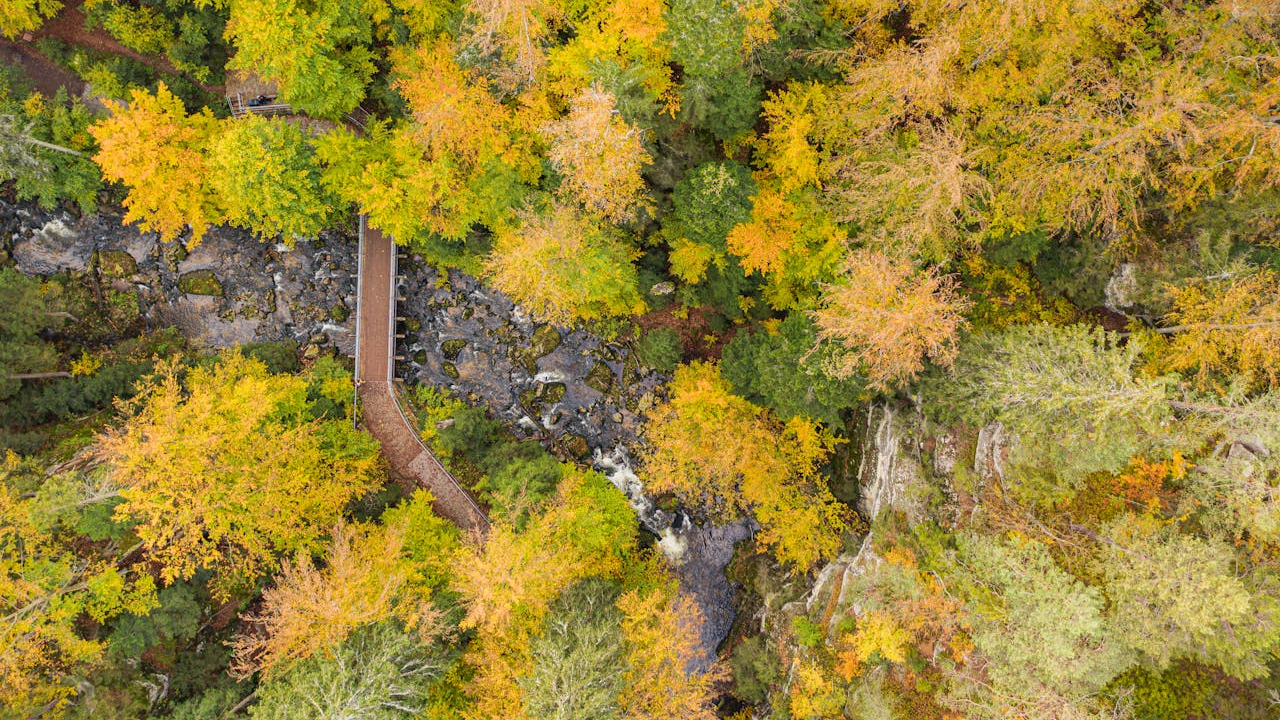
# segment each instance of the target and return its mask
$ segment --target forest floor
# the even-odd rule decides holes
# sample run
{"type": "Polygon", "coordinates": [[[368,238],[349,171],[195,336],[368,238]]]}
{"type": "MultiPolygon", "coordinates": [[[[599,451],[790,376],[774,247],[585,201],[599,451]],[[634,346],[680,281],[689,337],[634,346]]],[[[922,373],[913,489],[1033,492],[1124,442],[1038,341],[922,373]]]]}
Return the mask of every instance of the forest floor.
{"type": "MultiPolygon", "coordinates": [[[[142,63],[162,74],[182,75],[197,82],[177,69],[166,57],[139,53],[119,42],[103,27],[88,29],[86,18],[79,5],[67,5],[54,17],[46,21],[39,29],[21,36],[22,43],[16,45],[29,49],[29,53],[49,62],[29,43],[41,38],[54,38],[75,46],[83,47],[95,51],[127,57],[142,63]]],[[[196,83],[207,91],[222,94],[224,86],[196,83]]],[[[3,43],[8,46],[16,43],[3,43]]]]}
{"type": "Polygon", "coordinates": [[[65,87],[69,96],[76,97],[82,96],[86,84],[78,77],[44,57],[32,46],[23,43],[0,40],[0,61],[10,65],[18,69],[27,82],[42,94],[48,97],[54,96],[60,88],[65,87]]]}

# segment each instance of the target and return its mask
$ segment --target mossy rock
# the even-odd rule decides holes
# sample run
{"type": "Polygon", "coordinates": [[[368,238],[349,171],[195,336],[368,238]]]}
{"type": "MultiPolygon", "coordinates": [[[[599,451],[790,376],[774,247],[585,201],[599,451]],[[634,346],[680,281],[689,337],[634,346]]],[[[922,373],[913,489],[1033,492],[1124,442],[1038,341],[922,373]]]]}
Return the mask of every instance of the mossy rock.
{"type": "Polygon", "coordinates": [[[341,302],[332,306],[329,310],[329,315],[332,320],[340,323],[346,321],[350,315],[350,311],[341,302]]]}
{"type": "Polygon", "coordinates": [[[133,257],[127,252],[118,250],[103,250],[95,253],[94,261],[100,273],[108,277],[121,278],[131,277],[137,273],[137,264],[133,257]]]}
{"type": "Polygon", "coordinates": [[[411,332],[418,332],[421,328],[421,324],[419,320],[409,317],[411,318],[406,318],[403,324],[406,331],[411,332]]]}
{"type": "Polygon", "coordinates": [[[466,347],[467,341],[459,339],[451,339],[443,342],[441,348],[442,353],[446,359],[452,361],[457,359],[462,349],[466,347]]]}
{"type": "Polygon", "coordinates": [[[426,351],[422,350],[418,350],[412,355],[413,362],[419,365],[425,365],[429,359],[426,351]]]}
{"type": "Polygon", "coordinates": [[[587,385],[603,394],[607,395],[613,387],[614,379],[614,373],[604,361],[597,361],[590,371],[585,379],[587,385]]]}
{"type": "Polygon", "coordinates": [[[562,339],[558,330],[550,325],[542,325],[534,330],[530,344],[530,352],[535,359],[547,356],[559,347],[562,339]]]}
{"type": "Polygon", "coordinates": [[[223,286],[212,270],[204,269],[183,274],[179,279],[178,286],[181,291],[188,294],[220,297],[224,295],[223,286]]]}
{"type": "Polygon", "coordinates": [[[521,407],[528,412],[533,413],[538,412],[538,404],[537,400],[538,394],[538,388],[531,387],[523,390],[519,393],[519,399],[521,407]]]}
{"type": "Polygon", "coordinates": [[[447,376],[455,380],[459,378],[459,373],[455,365],[450,362],[444,362],[442,365],[442,372],[447,376]]]}
{"type": "Polygon", "coordinates": [[[538,371],[536,359],[529,350],[524,350],[512,349],[509,353],[509,357],[514,364],[520,367],[530,376],[536,375],[538,371]]]}
{"type": "Polygon", "coordinates": [[[174,263],[181,263],[189,256],[189,252],[184,243],[178,242],[173,245],[170,255],[174,263]]]}
{"type": "Polygon", "coordinates": [[[554,382],[556,383],[541,384],[537,390],[541,400],[547,403],[553,404],[561,401],[566,393],[566,387],[564,383],[554,382]]]}
{"type": "Polygon", "coordinates": [[[277,309],[277,301],[275,289],[273,288],[265,291],[264,298],[264,310],[266,314],[274,314],[277,309]]]}
{"type": "Polygon", "coordinates": [[[569,434],[564,437],[562,441],[563,447],[576,458],[583,459],[587,457],[590,453],[590,449],[587,441],[584,437],[574,434],[569,434]]]}

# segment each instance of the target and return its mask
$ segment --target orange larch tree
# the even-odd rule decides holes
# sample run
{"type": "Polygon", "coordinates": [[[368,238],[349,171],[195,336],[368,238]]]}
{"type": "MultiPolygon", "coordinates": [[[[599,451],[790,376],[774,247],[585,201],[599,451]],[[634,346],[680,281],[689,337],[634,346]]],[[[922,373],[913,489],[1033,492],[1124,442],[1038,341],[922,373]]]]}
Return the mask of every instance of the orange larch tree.
{"type": "Polygon", "coordinates": [[[907,260],[896,260],[876,250],[862,250],[849,255],[844,268],[844,278],[824,289],[822,305],[813,315],[821,340],[836,343],[848,351],[836,356],[831,370],[838,378],[864,373],[873,386],[887,388],[909,382],[923,370],[926,358],[945,367],[953,362],[958,351],[956,335],[965,322],[963,315],[970,303],[958,294],[955,281],[940,274],[936,269],[920,270],[907,260]]]}

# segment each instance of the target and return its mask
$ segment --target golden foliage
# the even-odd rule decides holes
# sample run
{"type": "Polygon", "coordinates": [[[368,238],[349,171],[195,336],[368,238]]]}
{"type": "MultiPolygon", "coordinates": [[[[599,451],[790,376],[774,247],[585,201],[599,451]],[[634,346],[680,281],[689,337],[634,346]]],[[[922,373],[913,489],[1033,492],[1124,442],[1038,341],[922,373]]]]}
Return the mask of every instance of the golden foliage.
{"type": "Polygon", "coordinates": [[[885,254],[872,250],[861,250],[850,255],[845,266],[843,280],[825,288],[822,306],[814,314],[820,338],[843,346],[848,352],[837,357],[831,371],[843,378],[863,371],[872,385],[883,388],[901,385],[910,381],[923,370],[925,357],[940,365],[949,366],[958,353],[957,334],[965,322],[963,315],[970,303],[958,294],[955,280],[943,276],[935,269],[920,271],[907,261],[895,261],[885,254]]]}
{"type": "Polygon", "coordinates": [[[371,528],[339,525],[335,530],[322,567],[317,566],[308,554],[299,554],[292,564],[285,563],[274,585],[263,592],[264,610],[258,614],[244,616],[245,622],[261,624],[261,634],[239,636],[234,642],[235,654],[232,669],[239,677],[246,678],[259,671],[266,675],[284,672],[294,663],[320,652],[327,652],[340,643],[357,627],[385,619],[391,615],[395,596],[406,581],[406,571],[399,562],[404,539],[402,528],[371,528]]]}
{"type": "Polygon", "coordinates": [[[741,259],[741,267],[746,272],[774,273],[783,270],[785,254],[795,246],[802,222],[796,217],[796,209],[783,193],[771,188],[762,188],[753,199],[751,222],[740,224],[731,229],[726,239],[727,248],[741,259]]]}
{"type": "Polygon", "coordinates": [[[507,293],[539,320],[567,326],[577,320],[590,320],[642,312],[644,304],[638,289],[638,279],[634,261],[636,253],[593,218],[568,205],[558,204],[540,214],[527,209],[520,214],[520,226],[498,231],[492,253],[487,257],[485,269],[494,286],[507,293]]]}
{"type": "Polygon", "coordinates": [[[573,99],[569,113],[562,119],[545,127],[543,131],[549,142],[548,157],[554,167],[565,175],[561,188],[589,208],[615,223],[633,219],[638,209],[648,207],[641,170],[653,160],[644,148],[639,130],[627,124],[616,111],[616,99],[612,93],[594,87],[584,91],[573,99]]]}
{"type": "Polygon", "coordinates": [[[839,534],[845,525],[837,505],[816,469],[830,453],[835,439],[806,419],[797,417],[783,424],[766,411],[732,394],[728,383],[714,364],[696,363],[678,368],[670,385],[671,400],[654,411],[645,432],[649,447],[644,457],[644,473],[648,486],[657,492],[670,492],[722,519],[750,510],[764,527],[757,539],[774,550],[780,560],[803,570],[839,550],[839,534]]]}
{"type": "Polygon", "coordinates": [[[854,632],[845,634],[841,639],[842,648],[837,655],[837,673],[847,681],[861,674],[864,665],[876,655],[887,662],[900,663],[905,662],[912,637],[894,618],[884,611],[868,610],[859,618],[854,632]]]}
{"type": "Polygon", "coordinates": [[[511,92],[532,82],[546,62],[544,43],[553,26],[564,15],[564,8],[555,0],[468,0],[464,10],[475,22],[467,42],[481,54],[494,56],[502,61],[494,79],[503,92],[511,92]]]}
{"type": "Polygon", "coordinates": [[[195,115],[187,115],[182,103],[162,82],[153,95],[143,90],[133,90],[128,106],[108,100],[109,115],[89,128],[100,148],[94,158],[107,180],[122,182],[129,187],[124,222],[137,222],[143,229],[157,232],[163,240],[174,240],[186,226],[191,228],[191,244],[197,244],[210,225],[221,221],[223,214],[214,192],[208,183],[209,171],[205,155],[206,144],[217,133],[218,123],[207,109],[195,115]]]}
{"type": "Polygon", "coordinates": [[[704,670],[690,670],[709,661],[703,655],[699,644],[701,619],[696,603],[680,592],[673,580],[648,590],[632,589],[619,598],[617,604],[623,613],[622,630],[629,647],[625,689],[620,699],[624,719],[629,720],[712,720],[716,715],[712,706],[714,685],[725,677],[724,667],[714,663],[704,670]]]}
{"type": "Polygon", "coordinates": [[[517,678],[529,667],[529,641],[540,629],[549,605],[563,590],[579,580],[593,576],[616,577],[623,571],[623,555],[634,543],[634,517],[624,497],[598,474],[564,465],[565,474],[558,488],[557,498],[543,514],[532,519],[523,533],[502,525],[495,525],[483,546],[463,549],[456,560],[454,586],[463,596],[468,610],[461,626],[476,630],[476,637],[467,654],[477,671],[469,689],[474,702],[467,716],[475,719],[498,717],[516,719],[526,717],[517,678]]]}
{"type": "Polygon", "coordinates": [[[507,109],[492,97],[482,79],[472,79],[456,64],[450,44],[443,38],[431,44],[425,44],[412,51],[398,51],[392,58],[399,76],[394,86],[406,100],[417,126],[414,134],[420,145],[433,157],[451,156],[472,166],[489,157],[501,155],[507,144],[504,125],[509,121],[507,109]]]}
{"type": "Polygon", "coordinates": [[[101,438],[101,448],[124,500],[115,510],[117,520],[136,523],[135,531],[166,582],[188,578],[204,567],[218,570],[213,589],[219,598],[229,597],[238,586],[276,568],[278,555],[318,551],[325,532],[341,515],[347,503],[375,485],[376,452],[373,441],[351,429],[345,421],[314,421],[307,405],[307,382],[300,377],[271,375],[262,363],[233,352],[222,355],[214,366],[188,369],[182,383],[178,363],[163,364],[137,397],[132,415],[121,429],[109,431],[101,438]]]}
{"type": "Polygon", "coordinates": [[[665,4],[655,0],[610,0],[591,6],[587,17],[575,24],[576,35],[570,42],[550,52],[547,85],[563,96],[574,96],[591,86],[593,64],[615,61],[623,72],[642,72],[641,84],[652,98],[661,100],[673,114],[678,100],[669,66],[670,46],[665,37],[667,26],[663,15],[665,4]]]}
{"type": "Polygon", "coordinates": [[[768,123],[769,129],[757,144],[757,153],[763,160],[784,194],[807,185],[820,184],[818,148],[811,141],[817,130],[817,117],[824,112],[829,94],[826,87],[817,83],[793,84],[783,91],[774,93],[762,106],[762,116],[768,123]]]}
{"type": "Polygon", "coordinates": [[[1217,280],[1206,280],[1170,290],[1173,306],[1166,318],[1170,326],[1162,331],[1173,334],[1160,359],[1164,368],[1179,372],[1192,371],[1200,388],[1220,387],[1237,378],[1250,388],[1276,388],[1280,381],[1280,275],[1270,270],[1260,270],[1254,273],[1217,280]]]}

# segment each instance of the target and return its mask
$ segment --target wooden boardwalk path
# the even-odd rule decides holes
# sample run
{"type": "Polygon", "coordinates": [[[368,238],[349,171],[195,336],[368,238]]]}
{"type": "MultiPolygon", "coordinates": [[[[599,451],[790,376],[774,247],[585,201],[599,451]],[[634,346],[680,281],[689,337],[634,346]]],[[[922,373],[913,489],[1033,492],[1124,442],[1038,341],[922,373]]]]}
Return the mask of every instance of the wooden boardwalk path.
{"type": "Polygon", "coordinates": [[[394,385],[397,251],[392,239],[375,229],[366,227],[363,215],[360,219],[356,362],[356,386],[366,428],[381,444],[382,451],[396,474],[432,492],[436,512],[465,530],[487,534],[489,523],[481,509],[420,440],[416,429],[400,408],[394,385]]]}

